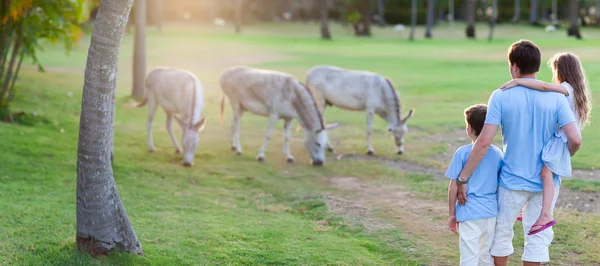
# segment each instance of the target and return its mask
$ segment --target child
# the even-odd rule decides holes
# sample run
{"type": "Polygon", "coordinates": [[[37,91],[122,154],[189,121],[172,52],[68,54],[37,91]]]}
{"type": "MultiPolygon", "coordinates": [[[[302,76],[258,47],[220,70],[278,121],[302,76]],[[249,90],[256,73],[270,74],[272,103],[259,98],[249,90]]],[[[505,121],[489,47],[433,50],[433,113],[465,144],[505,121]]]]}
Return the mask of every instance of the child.
{"type": "MultiPolygon", "coordinates": [[[[493,260],[489,252],[492,244],[498,211],[497,191],[498,185],[498,174],[502,164],[503,154],[500,149],[492,145],[480,164],[468,181],[467,186],[467,203],[463,205],[457,205],[457,179],[472,150],[473,144],[459,148],[455,153],[446,173],[447,178],[452,179],[449,186],[449,213],[448,226],[451,231],[459,233],[460,259],[460,265],[494,265],[493,260]]],[[[479,104],[467,108],[464,113],[467,126],[466,133],[474,143],[483,128],[487,111],[487,105],[479,104]]]]}
{"type": "MultiPolygon", "coordinates": [[[[553,73],[553,80],[555,84],[547,83],[532,79],[515,79],[508,82],[500,88],[504,90],[517,86],[521,86],[541,91],[545,91],[558,92],[566,95],[570,104],[572,110],[577,120],[577,125],[580,130],[588,124],[592,107],[591,93],[587,87],[585,73],[577,56],[571,53],[557,53],[547,62],[553,73]]],[[[570,177],[572,173],[570,155],[567,144],[567,136],[560,127],[556,133],[545,146],[542,153],[542,159],[545,165],[541,171],[541,175],[543,186],[543,195],[542,210],[538,219],[527,234],[532,235],[538,233],[556,224],[552,213],[551,206],[554,195],[553,173],[565,177],[570,177]]]]}

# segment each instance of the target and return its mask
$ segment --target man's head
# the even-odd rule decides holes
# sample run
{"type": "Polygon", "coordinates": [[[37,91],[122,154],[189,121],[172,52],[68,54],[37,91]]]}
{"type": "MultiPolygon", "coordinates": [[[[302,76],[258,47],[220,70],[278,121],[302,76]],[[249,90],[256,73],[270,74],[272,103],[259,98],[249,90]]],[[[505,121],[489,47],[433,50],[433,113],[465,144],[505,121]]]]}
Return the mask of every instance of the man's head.
{"type": "Polygon", "coordinates": [[[536,44],[528,40],[519,40],[511,45],[508,51],[508,57],[510,73],[512,78],[535,77],[535,73],[539,72],[541,61],[541,52],[536,44]]]}
{"type": "Polygon", "coordinates": [[[483,104],[479,104],[468,107],[464,112],[466,124],[467,124],[466,130],[468,137],[475,141],[480,134],[484,125],[486,117],[487,109],[487,105],[483,104]]]}

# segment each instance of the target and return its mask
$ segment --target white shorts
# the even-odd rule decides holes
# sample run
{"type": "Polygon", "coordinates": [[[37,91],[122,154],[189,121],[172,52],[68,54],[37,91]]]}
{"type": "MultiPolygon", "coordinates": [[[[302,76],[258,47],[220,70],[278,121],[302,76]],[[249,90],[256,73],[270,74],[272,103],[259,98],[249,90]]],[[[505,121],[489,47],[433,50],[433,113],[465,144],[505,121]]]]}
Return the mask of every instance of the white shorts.
{"type": "MultiPolygon", "coordinates": [[[[512,242],[514,234],[513,227],[517,217],[522,210],[523,216],[522,222],[525,240],[524,243],[524,252],[521,259],[527,262],[539,262],[541,263],[550,261],[548,248],[553,239],[554,233],[552,227],[531,236],[527,234],[541,213],[542,203],[542,192],[535,193],[527,191],[515,191],[509,190],[503,187],[498,187],[499,212],[493,244],[490,252],[492,256],[501,257],[509,256],[515,251],[512,242]]],[[[551,209],[552,213],[559,194],[560,185],[556,185],[551,209]]]]}
{"type": "Polygon", "coordinates": [[[461,266],[471,266],[494,265],[494,261],[490,254],[490,249],[493,241],[496,222],[496,217],[492,218],[482,219],[462,222],[459,223],[459,231],[460,263],[461,266]]]}

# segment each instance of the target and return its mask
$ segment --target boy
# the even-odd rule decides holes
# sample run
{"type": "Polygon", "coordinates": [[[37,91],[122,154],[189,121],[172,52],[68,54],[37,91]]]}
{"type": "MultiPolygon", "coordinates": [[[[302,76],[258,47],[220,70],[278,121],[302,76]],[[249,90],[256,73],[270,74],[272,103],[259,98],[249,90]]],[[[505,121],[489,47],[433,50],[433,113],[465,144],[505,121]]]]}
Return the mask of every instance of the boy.
{"type": "MultiPolygon", "coordinates": [[[[457,205],[457,182],[461,182],[459,175],[470,154],[473,144],[470,144],[459,148],[455,153],[445,175],[451,180],[449,187],[449,214],[448,225],[450,230],[459,234],[460,258],[460,265],[495,265],[490,253],[490,249],[492,244],[498,211],[497,191],[498,185],[498,174],[502,165],[503,154],[500,149],[492,145],[479,166],[468,180],[467,187],[467,202],[463,205],[457,205]]],[[[487,111],[487,105],[479,104],[467,108],[464,113],[466,122],[466,133],[474,143],[483,128],[487,111]]]]}

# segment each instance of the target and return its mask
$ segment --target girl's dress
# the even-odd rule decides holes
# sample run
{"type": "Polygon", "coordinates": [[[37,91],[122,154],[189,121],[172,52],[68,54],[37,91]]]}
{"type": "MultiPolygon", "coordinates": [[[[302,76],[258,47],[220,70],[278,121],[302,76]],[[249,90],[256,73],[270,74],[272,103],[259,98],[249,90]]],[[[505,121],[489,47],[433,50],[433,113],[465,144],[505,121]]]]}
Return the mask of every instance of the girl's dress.
{"type": "MultiPolygon", "coordinates": [[[[571,158],[570,152],[567,145],[568,139],[563,129],[559,127],[557,131],[546,144],[542,152],[542,159],[545,164],[553,173],[563,177],[569,177],[572,175],[571,158]]],[[[580,130],[579,119],[579,115],[575,108],[575,100],[572,87],[568,82],[561,83],[569,93],[567,97],[572,111],[576,119],[576,125],[578,130],[580,130]]]]}

